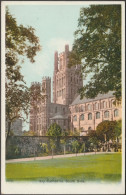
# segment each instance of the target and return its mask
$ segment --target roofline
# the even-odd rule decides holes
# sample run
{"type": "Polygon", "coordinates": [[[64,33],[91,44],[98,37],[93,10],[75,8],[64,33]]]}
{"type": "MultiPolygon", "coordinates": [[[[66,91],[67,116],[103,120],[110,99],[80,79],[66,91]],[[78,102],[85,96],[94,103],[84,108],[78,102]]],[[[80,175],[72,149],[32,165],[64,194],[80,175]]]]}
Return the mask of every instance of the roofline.
{"type": "MultiPolygon", "coordinates": [[[[70,104],[69,106],[71,106],[83,104],[94,101],[94,102],[100,100],[102,100],[114,97],[116,96],[112,95],[111,96],[103,98],[102,98],[95,100],[95,98],[93,99],[91,99],[88,101],[81,103],[70,104]]],[[[75,101],[74,99],[73,103],[75,101]]],[[[78,96],[80,96],[79,94],[78,96]]],[[[96,97],[97,97],[97,96],[96,95],[96,97]]],[[[82,98],[82,100],[83,100],[83,99],[82,98]]]]}

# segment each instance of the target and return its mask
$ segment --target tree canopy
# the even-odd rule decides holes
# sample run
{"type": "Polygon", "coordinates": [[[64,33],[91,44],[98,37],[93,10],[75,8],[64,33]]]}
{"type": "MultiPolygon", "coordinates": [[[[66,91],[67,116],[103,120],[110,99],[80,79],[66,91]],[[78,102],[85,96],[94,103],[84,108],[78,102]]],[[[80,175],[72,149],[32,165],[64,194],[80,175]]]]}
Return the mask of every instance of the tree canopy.
{"type": "Polygon", "coordinates": [[[96,129],[96,133],[99,138],[103,141],[105,141],[105,138],[107,142],[108,141],[111,139],[111,140],[115,139],[116,135],[116,131],[115,130],[117,123],[116,121],[104,121],[100,123],[99,123],[96,129]]]}
{"type": "Polygon", "coordinates": [[[54,123],[51,125],[50,124],[49,130],[48,128],[47,135],[49,136],[58,137],[56,136],[61,136],[62,131],[60,126],[58,124],[54,123]]]}
{"type": "Polygon", "coordinates": [[[117,138],[121,135],[122,131],[122,120],[118,120],[115,127],[115,135],[117,138]]]}
{"type": "Polygon", "coordinates": [[[81,8],[80,12],[80,16],[78,20],[78,28],[75,33],[75,39],[73,45],[72,51],[69,55],[69,67],[78,64],[82,64],[82,73],[85,79],[90,75],[90,80],[80,90],[81,98],[85,97],[90,98],[94,98],[100,93],[106,93],[110,91],[114,91],[114,94],[117,100],[121,100],[121,5],[92,5],[86,8],[81,8]]]}
{"type": "Polygon", "coordinates": [[[76,140],[72,142],[72,147],[76,154],[77,156],[77,152],[79,148],[79,142],[76,140]]]}
{"type": "Polygon", "coordinates": [[[89,142],[94,144],[96,147],[99,143],[99,137],[97,135],[96,131],[92,131],[88,133],[89,138],[89,142]]]}
{"type": "Polygon", "coordinates": [[[22,112],[24,112],[24,114],[28,115],[28,111],[30,96],[30,91],[28,87],[27,87],[22,74],[21,73],[21,65],[24,61],[24,57],[28,58],[31,62],[32,63],[34,62],[34,58],[38,51],[40,51],[39,39],[38,38],[35,34],[35,29],[29,26],[30,27],[25,27],[22,25],[18,25],[15,18],[11,15],[8,8],[6,10],[6,17],[5,40],[5,53],[6,75],[6,81],[5,85],[6,89],[6,121],[8,121],[8,135],[9,135],[11,123],[17,118],[21,118],[22,116],[22,112]]]}

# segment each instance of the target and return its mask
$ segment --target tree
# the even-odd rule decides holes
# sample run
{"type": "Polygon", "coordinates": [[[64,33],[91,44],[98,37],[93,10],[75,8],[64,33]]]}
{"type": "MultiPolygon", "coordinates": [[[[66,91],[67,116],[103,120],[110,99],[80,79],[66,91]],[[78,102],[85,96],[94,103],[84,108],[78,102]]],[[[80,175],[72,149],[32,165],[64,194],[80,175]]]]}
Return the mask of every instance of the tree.
{"type": "Polygon", "coordinates": [[[59,147],[60,139],[57,137],[61,136],[62,131],[60,126],[58,124],[54,123],[52,124],[51,124],[47,132],[47,136],[51,136],[50,139],[50,144],[52,151],[52,157],[53,159],[53,154],[54,148],[58,148],[56,149],[59,150],[59,147]]]}
{"type": "Polygon", "coordinates": [[[117,139],[118,142],[118,138],[121,134],[122,130],[122,120],[118,120],[115,127],[115,135],[117,139]]]}
{"type": "Polygon", "coordinates": [[[64,147],[64,156],[66,152],[66,145],[67,141],[68,131],[67,133],[66,131],[62,133],[62,137],[60,141],[61,145],[62,143],[64,147]]]}
{"type": "Polygon", "coordinates": [[[52,152],[52,160],[53,158],[54,149],[56,148],[55,139],[51,139],[50,142],[50,144],[52,152]]]}
{"type": "Polygon", "coordinates": [[[48,153],[48,145],[45,143],[40,143],[40,146],[43,152],[44,153],[48,153]]]}
{"type": "Polygon", "coordinates": [[[28,87],[27,87],[22,74],[21,73],[21,64],[22,64],[24,60],[24,56],[26,56],[31,62],[32,63],[35,61],[34,58],[37,52],[40,51],[39,38],[34,34],[35,30],[31,27],[25,27],[22,25],[17,25],[16,19],[12,16],[7,7],[6,12],[6,27],[5,31],[6,35],[5,34],[6,42],[5,54],[6,72],[6,81],[5,85],[6,89],[6,120],[8,123],[7,136],[9,136],[12,122],[18,118],[24,118],[22,114],[22,112],[27,116],[28,116],[28,112],[30,97],[30,91],[28,87]]]}
{"type": "Polygon", "coordinates": [[[99,144],[99,140],[97,135],[96,132],[97,131],[91,131],[91,133],[90,131],[88,135],[89,137],[89,143],[90,141],[91,145],[92,143],[95,148],[95,154],[96,152],[96,148],[97,148],[99,144]]]}
{"type": "Polygon", "coordinates": [[[86,8],[81,8],[80,12],[80,16],[78,22],[78,28],[75,34],[75,38],[73,46],[72,51],[69,55],[69,67],[78,64],[82,64],[82,73],[86,79],[87,75],[91,77],[85,86],[80,89],[81,98],[85,97],[90,98],[94,98],[100,93],[106,93],[110,91],[114,91],[115,99],[119,101],[121,100],[121,5],[92,5],[86,8]]]}
{"type": "Polygon", "coordinates": [[[47,136],[58,137],[56,136],[61,136],[62,131],[60,126],[58,124],[54,123],[51,125],[50,126],[47,132],[47,136]]]}
{"type": "Polygon", "coordinates": [[[72,142],[72,146],[74,151],[75,151],[77,157],[77,153],[79,146],[79,144],[77,140],[76,140],[72,142]]]}
{"type": "Polygon", "coordinates": [[[109,141],[110,139],[113,140],[115,139],[115,129],[117,122],[115,121],[104,121],[100,123],[99,123],[96,129],[96,133],[97,135],[101,140],[102,141],[109,141]]]}
{"type": "Polygon", "coordinates": [[[115,133],[116,141],[115,146],[115,150],[116,152],[116,148],[117,146],[117,150],[118,152],[118,148],[119,136],[121,135],[122,129],[122,120],[118,120],[115,127],[115,133]]]}
{"type": "Polygon", "coordinates": [[[29,101],[29,89],[25,86],[24,86],[21,84],[12,83],[14,84],[9,83],[8,86],[6,82],[6,120],[8,123],[7,136],[11,135],[10,134],[11,126],[12,122],[16,120],[18,118],[23,118],[22,114],[22,110],[26,115],[28,115],[29,101]]]}

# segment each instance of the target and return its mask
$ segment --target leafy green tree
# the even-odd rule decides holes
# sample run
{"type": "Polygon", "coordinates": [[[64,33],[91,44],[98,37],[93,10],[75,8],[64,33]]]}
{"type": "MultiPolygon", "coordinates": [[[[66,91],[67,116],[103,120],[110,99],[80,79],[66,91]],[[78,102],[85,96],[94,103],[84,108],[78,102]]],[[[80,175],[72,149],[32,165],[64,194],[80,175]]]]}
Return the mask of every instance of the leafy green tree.
{"type": "Polygon", "coordinates": [[[40,146],[42,150],[44,153],[48,153],[48,145],[45,143],[40,143],[40,146]]]}
{"type": "Polygon", "coordinates": [[[85,97],[90,98],[94,98],[100,93],[106,93],[110,91],[114,91],[114,94],[117,100],[121,100],[121,5],[92,5],[86,8],[81,8],[80,12],[80,16],[78,22],[78,28],[75,33],[75,38],[73,46],[72,51],[69,55],[69,67],[78,64],[82,64],[82,74],[84,74],[84,77],[91,76],[90,81],[88,81],[80,91],[81,98],[85,97]]]}
{"type": "Polygon", "coordinates": [[[72,146],[74,151],[75,151],[77,157],[77,153],[79,146],[79,142],[76,140],[72,142],[72,146]]]}
{"type": "Polygon", "coordinates": [[[38,37],[34,34],[35,30],[31,27],[25,27],[22,25],[18,25],[15,18],[12,16],[7,7],[6,12],[6,22],[5,37],[6,41],[5,46],[5,52],[6,74],[6,81],[5,85],[6,91],[6,120],[8,123],[7,136],[9,136],[12,122],[18,118],[24,118],[22,114],[22,112],[27,116],[28,116],[28,112],[30,96],[30,91],[28,87],[27,87],[22,74],[21,73],[21,65],[24,61],[24,57],[28,58],[32,63],[34,62],[34,58],[40,49],[39,41],[38,37]]]}
{"type": "Polygon", "coordinates": [[[56,147],[55,141],[56,143],[55,139],[50,139],[50,144],[52,152],[52,160],[53,158],[54,150],[56,147]]]}
{"type": "Polygon", "coordinates": [[[115,135],[118,141],[118,138],[121,134],[122,130],[122,120],[118,120],[115,127],[115,135]]]}
{"type": "Polygon", "coordinates": [[[58,124],[54,123],[51,125],[50,126],[47,132],[47,136],[58,137],[56,136],[61,136],[62,131],[60,126],[58,124]]]}
{"type": "Polygon", "coordinates": [[[97,135],[96,131],[92,131],[88,134],[89,138],[89,142],[92,143],[95,149],[95,154],[96,152],[96,148],[98,148],[99,143],[99,139],[97,135]]]}
{"type": "MultiPolygon", "coordinates": [[[[115,135],[116,141],[114,145],[115,147],[115,152],[117,150],[118,152],[119,142],[119,138],[122,132],[122,120],[118,120],[115,127],[115,135]]],[[[120,148],[121,150],[121,146],[120,144],[120,148]]]]}
{"type": "Polygon", "coordinates": [[[85,141],[81,146],[80,152],[83,152],[85,154],[86,149],[85,145],[85,141]]]}
{"type": "Polygon", "coordinates": [[[53,157],[53,153],[55,147],[57,149],[57,152],[60,148],[60,140],[59,136],[61,136],[62,132],[61,128],[58,124],[54,123],[52,124],[51,124],[47,132],[47,136],[50,136],[50,144],[52,151],[52,159],[53,157]]]}
{"type": "Polygon", "coordinates": [[[63,132],[62,135],[60,142],[62,145],[63,143],[64,149],[64,156],[66,152],[66,146],[67,140],[68,132],[63,132]]]}
{"type": "Polygon", "coordinates": [[[101,140],[102,141],[109,141],[110,139],[113,140],[115,139],[115,129],[117,122],[115,121],[104,121],[100,123],[99,123],[96,129],[96,133],[97,135],[101,140]]]}

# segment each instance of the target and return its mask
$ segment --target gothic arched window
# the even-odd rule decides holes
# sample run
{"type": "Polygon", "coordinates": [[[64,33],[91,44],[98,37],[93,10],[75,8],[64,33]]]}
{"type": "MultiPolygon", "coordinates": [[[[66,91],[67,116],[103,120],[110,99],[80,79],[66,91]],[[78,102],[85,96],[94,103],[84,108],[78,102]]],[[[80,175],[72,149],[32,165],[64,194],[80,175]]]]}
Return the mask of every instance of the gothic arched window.
{"type": "Polygon", "coordinates": [[[80,120],[84,120],[84,114],[83,114],[81,115],[80,116],[80,120]]]}
{"type": "Polygon", "coordinates": [[[104,118],[109,118],[109,111],[105,111],[104,114],[104,118]]]}
{"type": "Polygon", "coordinates": [[[88,111],[90,111],[92,107],[91,104],[87,104],[89,105],[87,107],[88,111]]]}
{"type": "Polygon", "coordinates": [[[113,98],[111,101],[111,106],[114,107],[115,107],[113,98]]]}
{"type": "Polygon", "coordinates": [[[92,113],[89,113],[88,116],[88,120],[92,120],[92,113]]]}
{"type": "Polygon", "coordinates": [[[106,108],[106,102],[104,101],[101,103],[103,104],[103,108],[106,108]]]}
{"type": "Polygon", "coordinates": [[[119,115],[119,111],[120,110],[116,109],[114,111],[114,117],[118,117],[119,115]]]}
{"type": "Polygon", "coordinates": [[[77,121],[77,116],[75,116],[77,115],[73,116],[73,121],[77,121]]]}
{"type": "Polygon", "coordinates": [[[80,110],[80,112],[83,112],[84,111],[84,107],[85,106],[81,105],[80,110]]]}
{"type": "Polygon", "coordinates": [[[96,115],[96,119],[99,119],[100,117],[100,112],[97,112],[96,115]]]}
{"type": "Polygon", "coordinates": [[[98,103],[95,103],[95,108],[97,111],[98,107],[98,103]]]}

